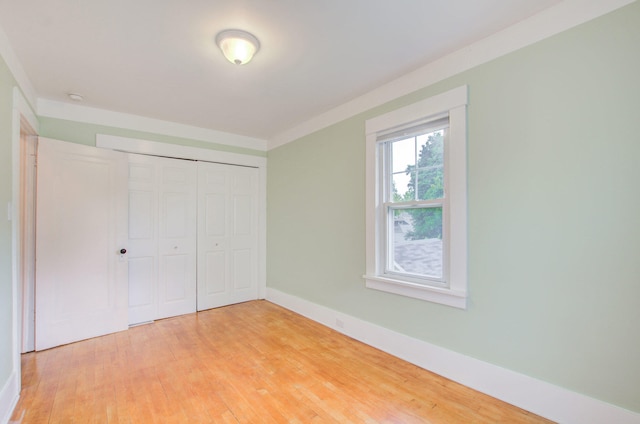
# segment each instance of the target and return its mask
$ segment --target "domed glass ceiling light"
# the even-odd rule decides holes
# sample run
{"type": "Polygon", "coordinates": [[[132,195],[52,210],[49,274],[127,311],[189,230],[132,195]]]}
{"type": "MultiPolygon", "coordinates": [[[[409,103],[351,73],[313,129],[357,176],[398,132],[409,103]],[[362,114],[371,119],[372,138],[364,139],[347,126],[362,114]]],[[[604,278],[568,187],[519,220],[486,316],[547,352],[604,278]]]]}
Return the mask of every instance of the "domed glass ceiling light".
{"type": "Polygon", "coordinates": [[[257,38],[251,34],[245,31],[234,29],[230,29],[219,32],[215,39],[216,43],[220,48],[227,59],[232,63],[239,65],[248,63],[258,51],[260,47],[260,44],[257,38]]]}

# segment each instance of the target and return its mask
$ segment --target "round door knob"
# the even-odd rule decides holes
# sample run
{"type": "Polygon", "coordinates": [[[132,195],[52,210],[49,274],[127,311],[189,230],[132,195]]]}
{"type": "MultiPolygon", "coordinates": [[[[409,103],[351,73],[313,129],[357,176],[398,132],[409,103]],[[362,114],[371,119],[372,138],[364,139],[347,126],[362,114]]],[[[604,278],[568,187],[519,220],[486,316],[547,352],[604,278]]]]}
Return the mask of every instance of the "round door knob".
{"type": "Polygon", "coordinates": [[[124,248],[120,250],[120,254],[125,254],[127,252],[126,249],[124,249],[124,248]]]}

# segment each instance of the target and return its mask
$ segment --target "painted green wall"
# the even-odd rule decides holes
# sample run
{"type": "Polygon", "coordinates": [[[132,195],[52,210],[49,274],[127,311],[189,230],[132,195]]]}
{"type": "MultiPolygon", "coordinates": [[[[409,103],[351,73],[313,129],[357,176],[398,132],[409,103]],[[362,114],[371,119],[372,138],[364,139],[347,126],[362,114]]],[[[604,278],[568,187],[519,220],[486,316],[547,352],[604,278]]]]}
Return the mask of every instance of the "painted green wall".
{"type": "Polygon", "coordinates": [[[146,140],[199,148],[251,155],[258,156],[266,156],[266,152],[252,149],[236,147],[227,145],[165,135],[101,125],[92,124],[47,117],[39,117],[40,127],[40,136],[50,138],[86,145],[95,146],[97,134],[104,134],[146,140]]]}
{"type": "Polygon", "coordinates": [[[0,389],[3,388],[11,375],[13,363],[12,358],[13,305],[12,300],[13,293],[12,284],[12,254],[11,223],[7,218],[7,208],[12,199],[12,127],[13,105],[13,89],[16,83],[4,60],[0,57],[0,389]]]}
{"type": "Polygon", "coordinates": [[[635,3],[617,11],[270,151],[268,190],[268,286],[428,342],[640,413],[640,236],[640,3],[635,3]],[[364,120],[464,84],[469,85],[468,132],[469,307],[466,311],[367,289],[361,277],[365,271],[364,181],[364,120]]]}

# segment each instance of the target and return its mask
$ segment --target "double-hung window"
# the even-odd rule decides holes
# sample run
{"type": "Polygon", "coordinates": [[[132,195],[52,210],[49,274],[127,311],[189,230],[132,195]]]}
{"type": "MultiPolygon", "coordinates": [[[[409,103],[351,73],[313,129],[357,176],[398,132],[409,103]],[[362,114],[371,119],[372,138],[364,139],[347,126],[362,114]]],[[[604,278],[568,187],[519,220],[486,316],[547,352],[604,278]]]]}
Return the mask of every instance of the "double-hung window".
{"type": "Polygon", "coordinates": [[[462,308],[466,308],[467,288],[466,163],[466,118],[467,88],[464,86],[380,116],[367,121],[367,267],[365,278],[367,287],[462,308]]]}

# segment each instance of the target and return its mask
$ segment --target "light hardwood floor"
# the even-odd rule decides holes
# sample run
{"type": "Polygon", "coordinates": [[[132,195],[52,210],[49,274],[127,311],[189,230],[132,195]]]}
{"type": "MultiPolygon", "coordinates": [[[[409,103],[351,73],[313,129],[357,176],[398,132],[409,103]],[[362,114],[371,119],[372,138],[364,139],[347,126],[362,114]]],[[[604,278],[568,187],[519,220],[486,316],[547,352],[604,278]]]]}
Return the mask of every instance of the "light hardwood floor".
{"type": "Polygon", "coordinates": [[[386,354],[266,301],[256,301],[163,320],[118,333],[22,356],[23,390],[11,422],[28,423],[316,423],[540,423],[548,421],[386,354]]]}

